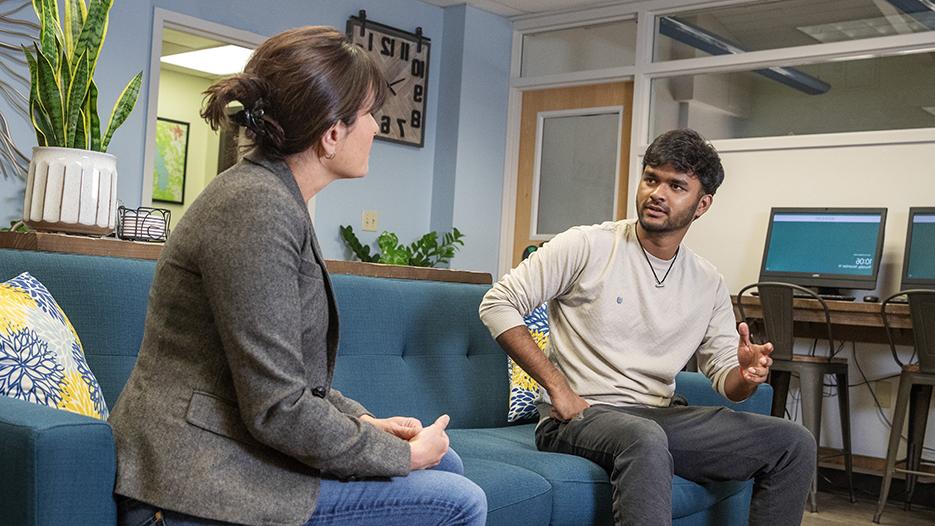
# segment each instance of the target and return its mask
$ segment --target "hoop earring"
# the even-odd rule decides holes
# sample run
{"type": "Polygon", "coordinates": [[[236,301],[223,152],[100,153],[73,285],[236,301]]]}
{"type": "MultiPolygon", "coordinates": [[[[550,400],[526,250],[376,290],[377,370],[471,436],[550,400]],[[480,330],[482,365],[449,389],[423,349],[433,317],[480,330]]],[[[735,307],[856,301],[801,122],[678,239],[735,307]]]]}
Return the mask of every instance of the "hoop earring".
{"type": "Polygon", "coordinates": [[[326,159],[331,160],[335,158],[336,152],[332,152],[329,154],[327,154],[323,157],[326,159]]]}

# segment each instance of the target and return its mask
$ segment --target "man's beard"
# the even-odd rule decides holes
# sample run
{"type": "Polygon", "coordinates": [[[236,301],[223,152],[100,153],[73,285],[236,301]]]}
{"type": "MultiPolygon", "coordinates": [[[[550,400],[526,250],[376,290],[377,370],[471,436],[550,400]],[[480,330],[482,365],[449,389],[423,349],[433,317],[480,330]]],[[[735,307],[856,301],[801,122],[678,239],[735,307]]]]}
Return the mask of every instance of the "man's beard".
{"type": "Polygon", "coordinates": [[[651,223],[644,218],[644,213],[647,205],[651,203],[651,200],[647,200],[641,208],[638,218],[640,224],[646,232],[657,233],[665,233],[679,230],[689,225],[694,219],[694,214],[700,201],[700,197],[695,205],[678,215],[672,215],[672,208],[667,208],[668,211],[662,224],[651,223]]]}

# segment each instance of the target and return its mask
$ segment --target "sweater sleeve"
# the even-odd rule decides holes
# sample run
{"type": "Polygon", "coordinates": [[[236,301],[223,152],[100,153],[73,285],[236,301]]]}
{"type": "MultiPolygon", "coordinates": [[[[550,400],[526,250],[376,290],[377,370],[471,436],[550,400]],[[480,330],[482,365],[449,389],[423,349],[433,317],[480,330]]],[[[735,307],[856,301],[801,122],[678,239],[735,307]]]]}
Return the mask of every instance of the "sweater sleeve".
{"type": "Polygon", "coordinates": [[[556,236],[501,279],[486,293],[479,307],[479,316],[494,338],[511,328],[524,325],[523,317],[542,304],[562,295],[571,289],[583,268],[589,253],[588,238],[581,228],[573,228],[556,236]]]}
{"type": "Polygon", "coordinates": [[[321,471],[342,478],[405,475],[410,471],[410,447],[406,442],[354,418],[364,409],[335,391],[325,397],[316,396],[308,383],[309,367],[326,367],[325,363],[307,363],[303,352],[302,331],[309,324],[303,312],[300,286],[315,287],[316,278],[301,273],[303,247],[306,241],[304,212],[290,196],[254,185],[220,201],[213,212],[218,221],[206,226],[199,240],[200,265],[206,296],[212,312],[231,374],[241,417],[246,428],[256,440],[321,471]]]}
{"type": "Polygon", "coordinates": [[[715,303],[706,333],[697,352],[699,370],[709,378],[717,391],[726,397],[725,382],[729,373],[739,365],[737,354],[739,335],[736,329],[736,320],[730,296],[723,278],[719,277],[715,303]]]}

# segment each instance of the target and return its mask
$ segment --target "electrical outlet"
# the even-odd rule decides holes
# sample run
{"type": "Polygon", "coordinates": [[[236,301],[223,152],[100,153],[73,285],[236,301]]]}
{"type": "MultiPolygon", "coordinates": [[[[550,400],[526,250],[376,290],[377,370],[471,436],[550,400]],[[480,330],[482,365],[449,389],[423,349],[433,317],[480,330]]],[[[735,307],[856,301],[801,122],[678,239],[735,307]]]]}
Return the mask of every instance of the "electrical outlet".
{"type": "Polygon", "coordinates": [[[883,408],[893,408],[893,383],[887,380],[881,380],[876,382],[875,392],[878,400],[883,408]]]}
{"type": "Polygon", "coordinates": [[[362,230],[370,232],[376,232],[378,227],[378,215],[376,211],[368,211],[366,210],[362,212],[362,230]]]}

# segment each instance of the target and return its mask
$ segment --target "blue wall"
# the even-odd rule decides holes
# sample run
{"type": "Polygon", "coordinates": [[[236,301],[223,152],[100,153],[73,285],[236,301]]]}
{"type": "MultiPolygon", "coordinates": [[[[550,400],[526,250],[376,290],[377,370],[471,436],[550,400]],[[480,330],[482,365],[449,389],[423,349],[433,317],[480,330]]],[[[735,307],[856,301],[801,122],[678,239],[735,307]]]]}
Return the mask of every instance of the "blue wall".
{"type": "Polygon", "coordinates": [[[454,268],[486,271],[497,277],[500,225],[507,122],[512,33],[511,25],[506,19],[481,10],[466,7],[460,95],[458,101],[460,108],[458,123],[456,173],[453,196],[453,224],[465,233],[468,247],[451,262],[454,268]]]}
{"type": "MultiPolygon", "coordinates": [[[[331,25],[343,29],[349,16],[364,8],[372,19],[411,31],[418,24],[432,40],[425,146],[420,148],[377,141],[372,152],[369,176],[361,181],[338,181],[319,194],[316,204],[316,226],[325,257],[346,260],[349,256],[338,235],[338,225],[351,224],[359,231],[362,210],[377,210],[380,228],[395,232],[407,243],[438,225],[456,225],[467,233],[466,246],[453,267],[495,272],[505,128],[510,39],[509,23],[503,18],[463,6],[443,9],[414,0],[268,0],[116,0],[96,77],[100,90],[99,102],[103,121],[127,80],[141,68],[144,72],[143,91],[135,111],[115,136],[109,150],[118,157],[118,198],[129,207],[140,204],[145,134],[145,112],[148,102],[148,78],[154,8],[161,8],[259,34],[271,35],[288,28],[304,25],[331,25]],[[464,188],[468,169],[492,169],[492,173],[479,174],[474,184],[483,186],[483,202],[472,204],[474,214],[482,205],[486,222],[462,217],[458,210],[478,194],[478,187],[464,188]],[[503,124],[493,125],[465,115],[490,114],[495,107],[503,124]],[[486,162],[461,164],[466,154],[476,155],[475,146],[482,146],[486,162]],[[461,91],[472,94],[470,103],[461,100],[461,91]],[[450,26],[454,37],[450,46],[445,38],[450,26]],[[444,168],[441,182],[436,183],[435,171],[444,168]],[[496,222],[496,228],[486,229],[489,221],[496,222]],[[433,201],[433,188],[440,193],[433,201]],[[496,199],[486,199],[495,191],[496,199]]],[[[0,221],[21,214],[21,182],[0,180],[0,221]]],[[[8,118],[18,145],[27,152],[35,143],[29,122],[10,113],[0,100],[0,108],[8,118]]],[[[363,243],[373,241],[375,234],[360,234],[363,243]]],[[[35,19],[28,7],[22,13],[24,18],[35,19]]]]}

